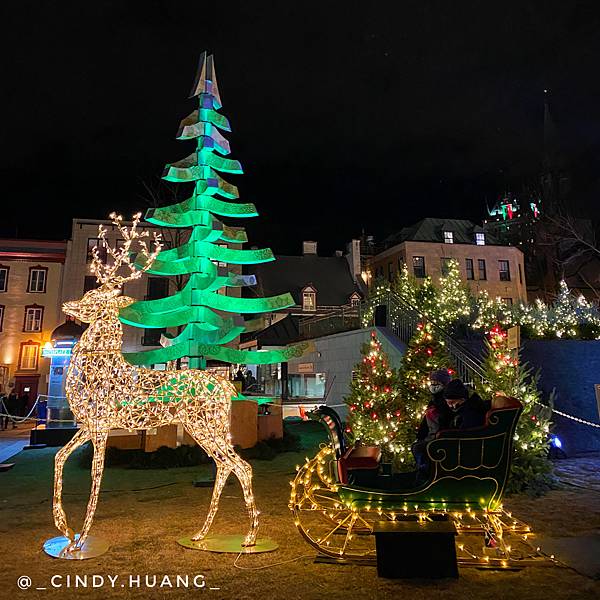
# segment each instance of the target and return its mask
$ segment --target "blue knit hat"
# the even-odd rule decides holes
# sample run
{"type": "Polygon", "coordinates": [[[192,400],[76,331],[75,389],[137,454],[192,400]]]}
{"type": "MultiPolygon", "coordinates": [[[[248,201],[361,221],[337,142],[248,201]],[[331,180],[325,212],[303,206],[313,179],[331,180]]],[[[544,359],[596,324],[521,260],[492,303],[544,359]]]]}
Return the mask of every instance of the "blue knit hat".
{"type": "Polygon", "coordinates": [[[451,376],[447,369],[439,369],[431,372],[430,376],[430,380],[438,382],[445,386],[451,381],[451,376]]]}

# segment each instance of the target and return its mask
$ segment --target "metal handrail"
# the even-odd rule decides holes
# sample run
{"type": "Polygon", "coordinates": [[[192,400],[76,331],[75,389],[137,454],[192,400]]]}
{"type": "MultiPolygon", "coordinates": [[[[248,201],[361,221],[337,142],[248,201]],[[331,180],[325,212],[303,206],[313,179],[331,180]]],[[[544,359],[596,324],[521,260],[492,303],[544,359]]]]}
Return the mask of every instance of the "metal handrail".
{"type": "MultiPolygon", "coordinates": [[[[379,303],[387,306],[386,323],[396,336],[407,344],[415,333],[418,323],[428,318],[421,311],[402,296],[396,292],[389,289],[384,299],[379,303]],[[397,321],[391,323],[391,308],[399,309],[400,317],[397,321]]],[[[428,320],[446,345],[447,350],[456,363],[457,374],[464,382],[471,383],[475,380],[485,381],[486,377],[480,360],[472,354],[458,342],[444,329],[434,321],[428,320]]],[[[365,307],[370,303],[366,302],[365,307]]]]}

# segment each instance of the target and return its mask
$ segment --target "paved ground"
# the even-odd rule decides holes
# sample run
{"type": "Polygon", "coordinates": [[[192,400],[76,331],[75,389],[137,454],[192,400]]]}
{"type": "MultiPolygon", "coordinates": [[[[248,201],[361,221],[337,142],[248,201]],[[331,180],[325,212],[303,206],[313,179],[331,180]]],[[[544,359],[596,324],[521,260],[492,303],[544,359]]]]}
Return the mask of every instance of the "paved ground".
{"type": "MultiPolygon", "coordinates": [[[[556,554],[565,562],[575,561],[575,569],[557,566],[528,568],[517,572],[462,569],[458,580],[430,581],[394,581],[378,579],[375,567],[314,564],[314,553],[295,530],[288,508],[289,480],[294,476],[294,465],[315,453],[316,441],[305,452],[279,455],[272,461],[254,461],[254,490],[261,513],[261,533],[280,542],[277,553],[242,557],[204,553],[183,549],[175,541],[195,530],[204,517],[212,490],[192,487],[190,482],[203,473],[204,467],[146,471],[107,468],[93,533],[111,542],[107,555],[83,562],[53,560],[42,552],[42,541],[56,535],[51,514],[53,460],[56,448],[22,452],[14,458],[15,468],[0,475],[0,597],[19,598],[177,598],[198,597],[232,599],[333,599],[356,600],[392,598],[411,600],[528,600],[599,599],[600,582],[584,574],[576,559],[556,554]],[[137,575],[204,575],[207,586],[220,589],[139,589],[135,584],[137,575]],[[18,590],[17,579],[21,576],[30,577],[32,586],[47,590],[18,590]],[[92,575],[105,577],[104,588],[92,589],[92,575]],[[77,575],[88,577],[88,588],[75,588],[77,575]],[[108,575],[118,578],[114,587],[108,584],[108,575]],[[53,589],[51,581],[63,587],[53,589]]],[[[578,461],[563,461],[558,468],[571,483],[540,498],[521,496],[506,499],[505,506],[532,525],[543,539],[583,540],[584,545],[600,531],[599,495],[596,489],[600,460],[594,456],[578,461]]],[[[65,507],[74,527],[80,527],[89,489],[89,474],[73,459],[65,470],[65,507]]],[[[248,525],[238,484],[226,487],[213,531],[221,533],[242,533],[248,525]]]]}
{"type": "Polygon", "coordinates": [[[29,444],[30,426],[28,425],[21,424],[14,430],[9,423],[9,429],[0,431],[0,463],[4,463],[14,456],[21,452],[24,446],[29,444]]]}

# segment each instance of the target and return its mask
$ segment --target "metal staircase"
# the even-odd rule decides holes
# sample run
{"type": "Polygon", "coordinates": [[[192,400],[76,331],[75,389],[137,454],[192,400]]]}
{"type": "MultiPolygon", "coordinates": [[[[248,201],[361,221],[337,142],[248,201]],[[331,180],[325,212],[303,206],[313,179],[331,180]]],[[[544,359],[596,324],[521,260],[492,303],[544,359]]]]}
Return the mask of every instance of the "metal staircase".
{"type": "MultiPolygon", "coordinates": [[[[400,295],[389,289],[386,294],[370,301],[368,299],[361,307],[361,312],[371,311],[375,322],[376,307],[385,306],[385,325],[403,342],[407,345],[416,332],[418,323],[427,318],[419,310],[400,295]]],[[[471,384],[484,381],[485,377],[480,359],[474,355],[457,341],[445,330],[434,322],[430,321],[434,328],[439,339],[443,341],[449,354],[453,360],[457,376],[465,382],[471,384]]],[[[378,325],[383,323],[372,323],[378,325]]]]}

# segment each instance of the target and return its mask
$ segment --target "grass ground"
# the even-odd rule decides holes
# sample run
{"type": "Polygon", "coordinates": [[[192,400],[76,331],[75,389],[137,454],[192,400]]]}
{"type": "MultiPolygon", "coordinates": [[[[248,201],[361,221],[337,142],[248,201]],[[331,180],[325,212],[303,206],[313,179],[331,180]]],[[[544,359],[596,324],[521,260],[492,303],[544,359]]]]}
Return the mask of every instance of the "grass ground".
{"type": "MultiPolygon", "coordinates": [[[[0,598],[179,598],[196,597],[238,599],[404,598],[409,599],[525,599],[600,598],[600,583],[563,567],[535,567],[516,572],[498,572],[463,569],[457,581],[393,581],[378,579],[375,567],[342,566],[313,563],[314,554],[295,529],[287,507],[289,484],[298,463],[314,453],[320,436],[313,434],[304,452],[278,455],[273,461],[254,461],[254,487],[261,516],[261,534],[278,540],[280,548],[276,553],[241,557],[235,567],[236,555],[222,555],[187,550],[175,543],[178,538],[191,534],[202,523],[212,489],[191,487],[191,481],[209,469],[205,467],[153,470],[107,469],[92,534],[108,539],[112,548],[102,557],[80,562],[54,560],[43,553],[42,542],[55,535],[51,512],[54,449],[21,452],[13,461],[17,464],[11,471],[0,474],[0,598]],[[130,589],[121,585],[130,575],[205,575],[206,589],[130,589]],[[100,589],[66,589],[68,575],[119,575],[114,589],[107,583],[100,589]],[[19,590],[17,580],[22,574],[31,577],[33,587],[48,587],[47,591],[19,590]],[[56,590],[49,586],[53,575],[56,583],[64,584],[56,590]]],[[[598,491],[572,488],[557,490],[539,499],[516,497],[507,500],[506,505],[540,532],[549,535],[573,535],[600,530],[598,519],[598,491]]],[[[88,495],[89,476],[73,457],[65,471],[65,506],[73,526],[81,523],[88,495]]],[[[248,525],[239,486],[235,481],[225,489],[213,531],[221,533],[244,533],[248,525]]]]}

